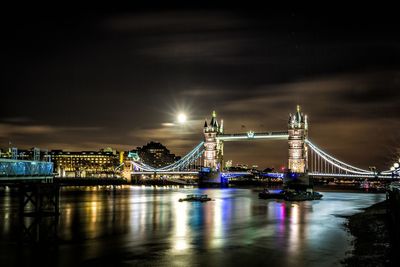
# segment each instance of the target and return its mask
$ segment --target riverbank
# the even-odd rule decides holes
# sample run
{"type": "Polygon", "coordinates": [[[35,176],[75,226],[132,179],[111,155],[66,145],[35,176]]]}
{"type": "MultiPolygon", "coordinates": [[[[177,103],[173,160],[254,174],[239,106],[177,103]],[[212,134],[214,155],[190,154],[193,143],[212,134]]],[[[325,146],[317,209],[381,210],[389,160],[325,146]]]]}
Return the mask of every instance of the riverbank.
{"type": "Polygon", "coordinates": [[[343,261],[344,266],[398,266],[398,256],[394,248],[393,241],[391,238],[392,233],[391,228],[390,221],[387,214],[387,201],[383,201],[367,208],[362,212],[348,217],[347,227],[350,232],[355,238],[353,242],[354,248],[350,256],[343,261]]]}

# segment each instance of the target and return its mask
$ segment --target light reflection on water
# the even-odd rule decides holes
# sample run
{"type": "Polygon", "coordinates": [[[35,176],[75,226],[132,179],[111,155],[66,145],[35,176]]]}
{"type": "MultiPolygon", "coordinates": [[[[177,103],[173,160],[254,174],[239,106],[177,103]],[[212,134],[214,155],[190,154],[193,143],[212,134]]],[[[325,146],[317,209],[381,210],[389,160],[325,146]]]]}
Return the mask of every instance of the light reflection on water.
{"type": "Polygon", "coordinates": [[[90,266],[114,264],[118,265],[187,266],[238,266],[246,264],[255,264],[275,266],[333,266],[338,264],[349,248],[351,238],[343,227],[344,219],[335,215],[349,215],[365,207],[384,199],[385,195],[355,193],[325,192],[323,200],[311,202],[290,202],[258,199],[257,192],[247,189],[191,189],[159,187],[125,187],[114,190],[64,188],[61,197],[61,215],[58,226],[58,250],[52,250],[50,258],[47,245],[33,256],[31,246],[17,247],[14,238],[18,232],[17,197],[9,192],[1,191],[0,206],[0,232],[2,239],[0,243],[0,261],[10,264],[34,262],[46,256],[49,264],[61,266],[68,266],[79,264],[90,266]],[[179,202],[178,199],[194,193],[207,194],[214,200],[206,203],[186,202],[179,202]],[[17,256],[24,252],[24,259],[17,256]]]}

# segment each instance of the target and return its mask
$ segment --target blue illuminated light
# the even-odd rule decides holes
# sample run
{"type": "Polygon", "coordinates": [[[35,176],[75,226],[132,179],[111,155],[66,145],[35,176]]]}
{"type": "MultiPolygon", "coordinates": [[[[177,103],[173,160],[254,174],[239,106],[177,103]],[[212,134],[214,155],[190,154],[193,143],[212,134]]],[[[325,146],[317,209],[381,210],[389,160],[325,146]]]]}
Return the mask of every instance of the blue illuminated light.
{"type": "Polygon", "coordinates": [[[212,170],[208,167],[202,167],[201,171],[204,172],[208,173],[212,170]]]}
{"type": "Polygon", "coordinates": [[[283,179],[285,174],[283,173],[261,173],[260,175],[264,177],[268,177],[272,178],[283,179]]]}
{"type": "Polygon", "coordinates": [[[0,159],[0,176],[53,176],[53,162],[35,161],[15,160],[9,159],[0,159]]]}

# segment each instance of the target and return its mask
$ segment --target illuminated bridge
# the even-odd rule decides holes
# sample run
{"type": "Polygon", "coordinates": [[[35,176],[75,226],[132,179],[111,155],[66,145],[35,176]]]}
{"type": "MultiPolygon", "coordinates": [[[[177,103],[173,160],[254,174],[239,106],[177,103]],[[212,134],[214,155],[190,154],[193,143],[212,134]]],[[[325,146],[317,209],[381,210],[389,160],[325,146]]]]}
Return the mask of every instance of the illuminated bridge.
{"type": "MultiPolygon", "coordinates": [[[[59,216],[59,185],[54,183],[53,164],[52,162],[36,160],[26,160],[8,159],[0,158],[0,184],[15,187],[18,189],[19,204],[19,215],[22,219],[25,216],[40,218],[44,216],[59,216]]],[[[25,220],[20,220],[24,227],[22,231],[30,231],[31,225],[25,226],[25,220]]]]}
{"type": "Polygon", "coordinates": [[[45,161],[34,161],[11,159],[6,159],[0,158],[0,182],[17,181],[44,181],[48,182],[53,180],[53,163],[45,161]]]}
{"type": "MultiPolygon", "coordinates": [[[[295,113],[289,115],[288,126],[288,131],[254,132],[250,131],[246,133],[224,133],[223,121],[217,122],[216,115],[214,111],[210,122],[205,121],[203,130],[204,140],[197,145],[192,150],[179,160],[172,164],[161,168],[155,168],[146,164],[139,159],[134,161],[126,162],[124,167],[126,174],[147,174],[151,173],[164,174],[194,174],[206,170],[211,172],[218,173],[220,177],[232,177],[251,174],[247,172],[227,172],[222,169],[223,163],[224,142],[266,140],[283,140],[287,141],[289,146],[288,153],[288,169],[291,173],[306,174],[310,177],[321,178],[341,178],[345,179],[366,178],[376,178],[389,179],[399,176],[399,169],[380,171],[363,169],[344,162],[329,154],[313,143],[308,137],[308,118],[300,110],[299,105],[295,113]]],[[[268,174],[277,177],[283,177],[283,174],[272,174],[268,174]]]]}

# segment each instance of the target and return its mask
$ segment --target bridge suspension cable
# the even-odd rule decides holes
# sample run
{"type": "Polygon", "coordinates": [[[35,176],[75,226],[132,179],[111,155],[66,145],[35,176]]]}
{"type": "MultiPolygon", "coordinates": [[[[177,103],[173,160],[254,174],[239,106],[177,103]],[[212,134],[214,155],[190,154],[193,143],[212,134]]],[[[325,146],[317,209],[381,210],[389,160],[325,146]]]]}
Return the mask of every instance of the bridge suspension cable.
{"type": "Polygon", "coordinates": [[[312,153],[315,153],[315,155],[311,154],[311,165],[314,169],[313,172],[317,170],[318,173],[323,169],[325,173],[334,172],[334,168],[336,167],[336,171],[354,174],[370,175],[374,175],[374,172],[362,169],[343,162],[337,159],[323,151],[315,145],[308,139],[305,141],[312,153]]]}
{"type": "Polygon", "coordinates": [[[183,157],[179,160],[167,166],[166,166],[159,168],[155,168],[140,161],[132,161],[132,163],[136,170],[138,170],[150,172],[166,172],[182,170],[188,169],[191,165],[195,165],[195,162],[202,156],[204,148],[204,142],[200,142],[196,147],[183,157]]]}

